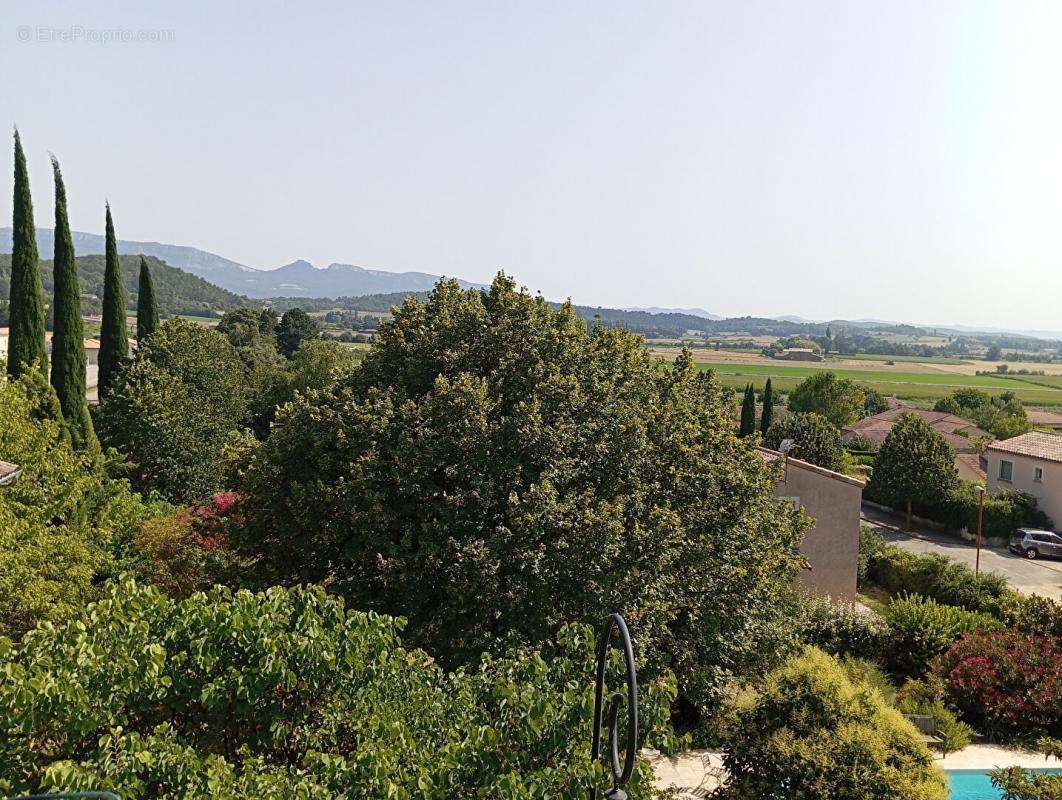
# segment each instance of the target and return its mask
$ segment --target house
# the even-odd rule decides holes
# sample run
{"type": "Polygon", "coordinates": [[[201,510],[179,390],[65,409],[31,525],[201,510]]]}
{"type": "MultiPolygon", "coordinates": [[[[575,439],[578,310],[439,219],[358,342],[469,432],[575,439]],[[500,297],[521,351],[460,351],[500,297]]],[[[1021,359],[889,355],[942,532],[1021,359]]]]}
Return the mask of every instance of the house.
{"type": "Polygon", "coordinates": [[[814,520],[814,525],[807,533],[799,549],[812,569],[802,571],[800,580],[807,588],[838,600],[855,601],[858,567],[859,534],[863,481],[794,458],[787,458],[772,449],[758,448],[766,461],[784,460],[786,466],[775,488],[775,495],[789,499],[814,520]]]}
{"type": "MultiPolygon", "coordinates": [[[[83,339],[86,356],[86,362],[89,366],[98,364],[98,358],[100,346],[99,340],[95,339],[83,339]]],[[[9,332],[9,328],[0,328],[0,357],[6,357],[8,346],[9,332]]],[[[48,331],[45,333],[46,347],[46,351],[50,356],[51,350],[51,344],[52,332],[48,331]]]]}
{"type": "MultiPolygon", "coordinates": [[[[1043,410],[1027,409],[1027,417],[1032,425],[1039,428],[1046,428],[1055,431],[1062,431],[1062,414],[1056,412],[1043,410]]],[[[2,330],[0,330],[0,335],[2,335],[2,330]]]]}
{"type": "Polygon", "coordinates": [[[943,412],[907,407],[897,407],[865,418],[842,429],[842,444],[856,436],[862,436],[870,440],[879,448],[901,414],[907,413],[920,417],[939,433],[957,453],[975,453],[977,439],[991,436],[970,421],[955,415],[943,412]]]}
{"type": "Polygon", "coordinates": [[[788,360],[822,362],[825,360],[822,355],[809,348],[787,348],[779,352],[777,358],[788,360]]]}
{"type": "Polygon", "coordinates": [[[988,490],[993,493],[1009,489],[1017,489],[1030,494],[1037,498],[1039,508],[1049,516],[1057,529],[1062,522],[1062,435],[1038,431],[1033,431],[1005,440],[995,441],[985,450],[988,478],[988,490]]]}

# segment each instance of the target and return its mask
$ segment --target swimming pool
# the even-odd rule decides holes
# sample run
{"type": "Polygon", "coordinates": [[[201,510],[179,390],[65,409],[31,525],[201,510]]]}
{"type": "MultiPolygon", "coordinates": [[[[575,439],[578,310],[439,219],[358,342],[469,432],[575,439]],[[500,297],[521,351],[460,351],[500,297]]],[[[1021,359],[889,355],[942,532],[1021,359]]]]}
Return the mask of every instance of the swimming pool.
{"type": "MultiPolygon", "coordinates": [[[[955,770],[946,772],[951,789],[951,800],[1000,800],[1002,794],[993,786],[987,771],[971,770],[955,770]]],[[[1057,774],[1062,772],[1062,770],[1052,769],[1048,770],[1033,770],[1038,773],[1057,774]]]]}

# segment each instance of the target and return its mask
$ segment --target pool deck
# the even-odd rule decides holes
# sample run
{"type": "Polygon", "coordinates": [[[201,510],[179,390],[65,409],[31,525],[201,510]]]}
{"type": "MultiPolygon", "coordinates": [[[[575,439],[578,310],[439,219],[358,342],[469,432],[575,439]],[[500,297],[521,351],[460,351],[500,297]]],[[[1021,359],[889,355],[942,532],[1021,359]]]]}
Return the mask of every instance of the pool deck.
{"type": "MultiPolygon", "coordinates": [[[[646,750],[642,753],[649,761],[655,773],[657,789],[675,788],[677,800],[693,800],[707,797],[726,780],[726,774],[721,753],[713,750],[694,750],[668,757],[654,750],[646,750]]],[[[950,753],[943,759],[936,752],[935,763],[944,770],[975,770],[984,771],[1007,766],[1017,766],[1029,769],[1056,769],[1062,767],[1062,762],[1039,753],[1017,750],[986,744],[974,744],[954,753],[950,753]]]]}

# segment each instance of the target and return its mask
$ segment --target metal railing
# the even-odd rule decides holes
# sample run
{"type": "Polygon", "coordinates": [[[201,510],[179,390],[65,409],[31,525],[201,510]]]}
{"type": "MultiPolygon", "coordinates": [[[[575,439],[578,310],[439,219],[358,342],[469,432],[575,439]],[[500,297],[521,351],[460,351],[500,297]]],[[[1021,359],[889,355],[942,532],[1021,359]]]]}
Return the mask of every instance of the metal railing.
{"type": "MultiPolygon", "coordinates": [[[[618,718],[621,696],[618,692],[612,694],[607,714],[609,756],[607,760],[612,780],[612,787],[604,792],[604,800],[627,800],[627,795],[622,788],[630,779],[633,772],[637,750],[638,720],[638,694],[637,677],[632,643],[625,621],[619,613],[612,613],[609,618],[598,646],[595,692],[595,703],[591,749],[592,760],[597,761],[601,756],[601,736],[604,719],[605,679],[605,669],[613,632],[617,631],[625,665],[625,683],[627,698],[627,723],[625,756],[622,767],[620,763],[618,736],[618,718]]],[[[596,787],[591,789],[590,800],[596,800],[598,792],[596,787]]]]}

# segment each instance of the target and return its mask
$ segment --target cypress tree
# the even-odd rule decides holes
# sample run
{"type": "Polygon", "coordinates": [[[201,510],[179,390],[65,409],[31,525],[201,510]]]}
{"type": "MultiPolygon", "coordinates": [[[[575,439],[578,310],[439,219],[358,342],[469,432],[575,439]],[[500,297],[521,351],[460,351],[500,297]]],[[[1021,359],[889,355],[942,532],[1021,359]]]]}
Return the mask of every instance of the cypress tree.
{"type": "Polygon", "coordinates": [[[52,155],[55,190],[54,317],[52,347],[51,382],[57,393],[64,420],[75,448],[91,451],[97,450],[98,446],[86,400],[86,360],[77,269],[68,220],[65,189],[57,159],[52,155]]]}
{"type": "Polygon", "coordinates": [[[141,343],[145,338],[156,330],[159,324],[159,319],[152,276],[145,258],[141,254],[140,259],[140,265],[137,310],[137,343],[141,343]]]}
{"type": "Polygon", "coordinates": [[[760,430],[765,436],[773,421],[773,406],[774,404],[772,382],[768,377],[762,397],[762,408],[760,424],[760,430]]]}
{"type": "Polygon", "coordinates": [[[7,358],[7,372],[13,379],[23,374],[29,366],[38,363],[43,371],[47,368],[44,303],[27,165],[17,128],[14,133],[13,246],[11,259],[9,308],[10,324],[7,358]]]}
{"type": "Polygon", "coordinates": [[[740,434],[742,437],[751,435],[755,432],[756,422],[755,390],[750,382],[746,388],[741,410],[740,427],[740,434]]]}
{"type": "Polygon", "coordinates": [[[105,272],[99,358],[99,376],[98,385],[101,396],[109,389],[122,362],[128,358],[128,336],[126,324],[125,297],[111,211],[108,202],[106,206],[105,221],[106,231],[105,254],[105,272]]]}

